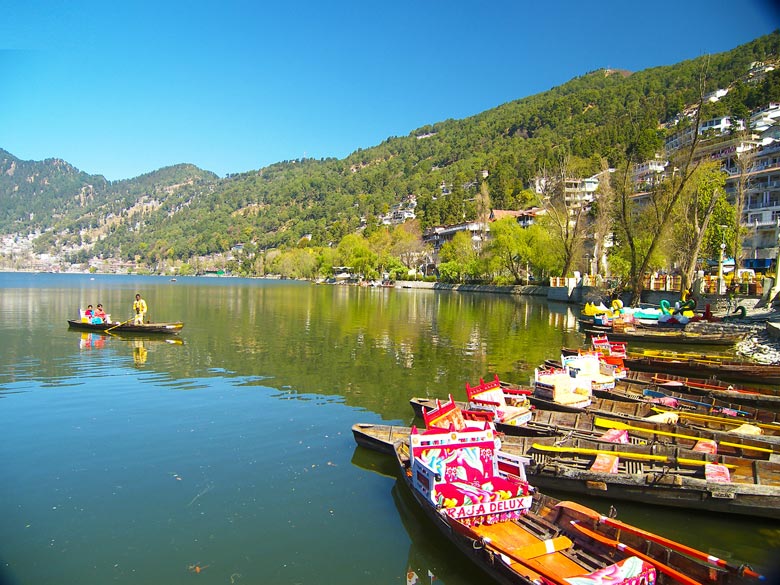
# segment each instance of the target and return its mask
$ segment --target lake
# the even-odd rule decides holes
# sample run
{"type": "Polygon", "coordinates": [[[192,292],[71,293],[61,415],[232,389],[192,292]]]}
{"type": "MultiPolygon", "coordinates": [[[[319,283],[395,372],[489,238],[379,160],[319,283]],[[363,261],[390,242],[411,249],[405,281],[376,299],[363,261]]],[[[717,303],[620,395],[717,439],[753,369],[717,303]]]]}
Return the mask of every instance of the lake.
{"type": "MultiPolygon", "coordinates": [[[[464,383],[497,374],[504,380],[526,383],[542,360],[559,356],[561,346],[583,345],[572,306],[524,297],[401,289],[375,289],[281,281],[240,279],[0,273],[0,429],[0,584],[220,584],[407,583],[407,574],[449,585],[485,582],[482,574],[463,561],[415,509],[389,458],[355,447],[350,428],[354,422],[412,423],[411,396],[465,397],[464,383]],[[128,320],[136,291],[148,301],[150,321],[185,321],[179,339],[102,336],[69,330],[66,321],[88,304],[102,303],[114,320],[128,320]]],[[[722,556],[730,550],[738,560],[761,566],[780,539],[777,522],[697,513],[601,499],[583,501],[605,513],[614,504],[623,519],[722,556]]]]}

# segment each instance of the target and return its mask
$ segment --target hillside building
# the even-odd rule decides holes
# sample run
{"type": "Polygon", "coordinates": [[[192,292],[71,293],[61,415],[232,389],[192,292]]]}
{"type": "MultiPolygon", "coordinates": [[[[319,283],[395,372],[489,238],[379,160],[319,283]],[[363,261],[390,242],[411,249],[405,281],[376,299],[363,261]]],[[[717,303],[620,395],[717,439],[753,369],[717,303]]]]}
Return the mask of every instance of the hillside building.
{"type": "MultiPolygon", "coordinates": [[[[742,253],[744,267],[759,270],[775,269],[780,239],[780,103],[774,102],[751,113],[750,132],[744,132],[744,126],[740,123],[733,126],[729,117],[714,118],[701,123],[699,133],[702,137],[696,158],[717,161],[728,175],[725,187],[726,194],[730,201],[734,202],[741,182],[745,193],[745,205],[740,222],[745,231],[742,253]]],[[[693,128],[688,128],[669,137],[666,143],[668,155],[691,142],[693,128]]],[[[667,171],[663,171],[657,178],[662,178],[667,171]]]]}

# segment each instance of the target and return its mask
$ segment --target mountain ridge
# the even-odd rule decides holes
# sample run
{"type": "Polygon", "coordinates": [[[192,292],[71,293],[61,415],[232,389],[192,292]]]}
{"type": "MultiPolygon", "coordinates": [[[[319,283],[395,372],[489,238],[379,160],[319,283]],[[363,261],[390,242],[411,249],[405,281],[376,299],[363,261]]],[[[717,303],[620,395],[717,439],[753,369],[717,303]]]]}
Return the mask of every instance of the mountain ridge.
{"type": "Polygon", "coordinates": [[[475,217],[474,196],[481,182],[487,183],[494,208],[519,209],[534,202],[528,187],[541,168],[553,165],[563,153],[571,158],[574,170],[584,177],[599,171],[602,157],[612,164],[619,162],[637,132],[648,132],[659,145],[664,133],[658,125],[671,119],[698,98],[698,79],[703,69],[709,73],[710,89],[740,84],[747,100],[760,100],[765,95],[780,95],[778,74],[770,75],[771,89],[761,90],[744,80],[751,62],[777,58],[780,53],[780,35],[776,32],[723,53],[633,72],[599,69],[574,78],[547,91],[514,100],[463,119],[451,119],[424,125],[401,137],[391,136],[375,146],[358,149],[344,158],[302,159],[283,161],[222,178],[187,162],[169,166],[129,179],[110,182],[101,175],[89,175],[58,159],[25,162],[0,148],[0,233],[43,233],[36,242],[37,251],[68,251],[74,259],[97,254],[152,263],[161,259],[184,260],[193,257],[227,252],[236,243],[250,243],[258,249],[297,245],[306,234],[311,245],[335,244],[348,233],[376,228],[377,218],[409,195],[415,195],[422,226],[451,223],[475,217]]]}

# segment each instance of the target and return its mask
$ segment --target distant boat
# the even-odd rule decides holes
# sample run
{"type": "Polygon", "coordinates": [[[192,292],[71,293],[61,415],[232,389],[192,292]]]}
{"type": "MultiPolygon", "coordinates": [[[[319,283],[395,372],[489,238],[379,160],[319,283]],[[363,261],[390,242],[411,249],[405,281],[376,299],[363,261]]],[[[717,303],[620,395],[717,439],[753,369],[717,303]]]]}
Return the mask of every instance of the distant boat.
{"type": "Polygon", "coordinates": [[[102,332],[145,333],[168,334],[177,334],[184,326],[184,322],[166,322],[152,323],[134,324],[130,322],[120,323],[92,323],[74,319],[68,321],[69,327],[73,329],[102,332]]]}

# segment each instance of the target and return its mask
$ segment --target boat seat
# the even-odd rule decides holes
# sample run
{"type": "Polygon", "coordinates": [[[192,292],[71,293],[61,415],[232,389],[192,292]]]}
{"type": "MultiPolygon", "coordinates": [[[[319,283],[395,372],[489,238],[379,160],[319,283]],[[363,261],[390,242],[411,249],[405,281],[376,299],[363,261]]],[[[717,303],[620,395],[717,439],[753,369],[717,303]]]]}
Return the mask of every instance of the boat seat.
{"type": "Polygon", "coordinates": [[[587,574],[569,578],[564,578],[564,581],[578,585],[584,585],[588,583],[595,585],[608,582],[615,583],[625,583],[629,582],[644,583],[656,583],[656,570],[653,565],[635,556],[630,556],[612,565],[602,568],[587,574]]]}
{"type": "Polygon", "coordinates": [[[449,514],[470,525],[497,522],[518,517],[530,504],[530,495],[527,502],[518,500],[530,494],[530,487],[524,478],[508,478],[500,475],[495,454],[496,445],[493,429],[486,423],[483,430],[471,429],[460,432],[435,428],[430,429],[419,435],[414,428],[412,434],[412,465],[416,489],[449,514]]]}
{"type": "Polygon", "coordinates": [[[524,397],[525,405],[513,405],[509,403],[497,375],[493,381],[485,382],[482,378],[479,384],[473,388],[467,381],[466,390],[470,408],[494,411],[497,421],[508,424],[524,424],[530,417],[530,409],[524,397]]]}
{"type": "Polygon", "coordinates": [[[531,559],[548,554],[565,550],[571,547],[573,543],[566,535],[556,537],[543,540],[520,547],[511,551],[513,555],[525,559],[531,559]]]}
{"type": "Polygon", "coordinates": [[[448,401],[444,403],[437,399],[435,408],[427,410],[423,408],[423,418],[427,428],[432,428],[436,427],[449,430],[449,429],[460,430],[466,428],[467,424],[461,411],[454,402],[452,395],[449,395],[448,401]]]}

